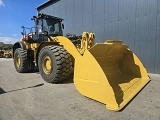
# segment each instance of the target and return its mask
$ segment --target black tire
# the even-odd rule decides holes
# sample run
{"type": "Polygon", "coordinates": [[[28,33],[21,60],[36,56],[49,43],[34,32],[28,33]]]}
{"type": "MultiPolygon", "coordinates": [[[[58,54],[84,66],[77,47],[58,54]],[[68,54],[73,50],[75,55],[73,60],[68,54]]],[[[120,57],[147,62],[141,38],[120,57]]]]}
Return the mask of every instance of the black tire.
{"type": "Polygon", "coordinates": [[[47,46],[43,48],[40,52],[38,60],[39,71],[42,77],[46,82],[51,83],[57,83],[63,80],[64,80],[69,77],[69,76],[72,72],[73,68],[72,70],[72,61],[71,56],[63,47],[57,46],[47,46]],[[47,69],[47,58],[48,60],[50,65],[49,69],[47,69]]]}
{"type": "Polygon", "coordinates": [[[27,50],[23,50],[22,48],[17,48],[14,53],[14,65],[17,72],[21,73],[30,72],[31,71],[30,64],[27,59],[27,50]]]}

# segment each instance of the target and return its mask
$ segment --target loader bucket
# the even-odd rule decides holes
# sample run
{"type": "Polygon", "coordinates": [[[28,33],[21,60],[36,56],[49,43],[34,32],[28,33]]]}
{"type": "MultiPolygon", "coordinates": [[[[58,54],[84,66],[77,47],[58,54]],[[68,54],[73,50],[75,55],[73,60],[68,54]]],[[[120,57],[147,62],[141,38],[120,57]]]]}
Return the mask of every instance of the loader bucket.
{"type": "Polygon", "coordinates": [[[74,69],[74,83],[77,90],[83,95],[90,98],[100,102],[106,104],[107,109],[117,111],[121,109],[150,81],[150,78],[148,77],[146,69],[144,67],[141,62],[138,58],[132,51],[128,49],[128,46],[122,44],[122,41],[111,41],[113,40],[108,41],[103,44],[96,44],[88,50],[87,49],[85,50],[83,55],[81,55],[73,44],[70,40],[62,36],[60,36],[55,39],[75,58],[74,69]]]}
{"type": "Polygon", "coordinates": [[[130,51],[126,45],[122,45],[122,42],[116,42],[110,41],[103,44],[97,44],[90,49],[91,50],[86,50],[83,56],[78,58],[79,59],[75,59],[74,78],[74,83],[78,91],[83,95],[90,98],[100,102],[106,104],[107,109],[117,111],[121,109],[140,91],[150,80],[147,74],[147,72],[141,62],[135,54],[131,51],[130,51]]]}

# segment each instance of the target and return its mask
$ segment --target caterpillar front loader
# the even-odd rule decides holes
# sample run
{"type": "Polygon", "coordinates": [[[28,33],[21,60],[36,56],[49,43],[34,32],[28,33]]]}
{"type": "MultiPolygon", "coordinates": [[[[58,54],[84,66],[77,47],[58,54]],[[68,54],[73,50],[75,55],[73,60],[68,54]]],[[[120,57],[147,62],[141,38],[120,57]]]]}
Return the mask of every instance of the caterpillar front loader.
{"type": "Polygon", "coordinates": [[[5,49],[4,52],[4,57],[7,58],[12,58],[12,49],[5,49]]]}
{"type": "Polygon", "coordinates": [[[3,47],[3,50],[0,50],[0,58],[12,58],[12,50],[10,49],[4,49],[3,47]]]}
{"type": "Polygon", "coordinates": [[[82,36],[71,36],[65,37],[62,33],[62,28],[64,28],[62,21],[63,19],[43,14],[40,14],[31,18],[35,21],[35,25],[29,34],[26,34],[26,30],[23,26],[23,35],[22,39],[18,42],[14,44],[13,49],[13,54],[15,69],[20,73],[26,72],[33,71],[35,65],[38,66],[39,71],[43,79],[47,82],[52,83],[56,83],[61,81],[67,79],[70,74],[74,71],[74,83],[77,90],[83,95],[90,98],[105,104],[108,109],[116,111],[120,110],[150,81],[146,70],[136,55],[129,49],[127,45],[123,44],[123,41],[113,40],[108,40],[103,43],[94,43],[95,37],[94,33],[83,32],[82,36]]]}

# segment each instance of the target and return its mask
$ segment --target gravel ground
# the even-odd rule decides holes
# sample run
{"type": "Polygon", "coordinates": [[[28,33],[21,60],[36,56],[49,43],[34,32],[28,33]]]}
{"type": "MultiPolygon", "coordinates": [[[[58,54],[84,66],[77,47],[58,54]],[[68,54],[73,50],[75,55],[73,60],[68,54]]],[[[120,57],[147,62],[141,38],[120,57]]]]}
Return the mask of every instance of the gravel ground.
{"type": "Polygon", "coordinates": [[[63,83],[59,84],[51,84],[44,82],[39,73],[38,72],[21,74],[17,73],[14,67],[13,60],[11,59],[0,58],[0,120],[160,120],[160,75],[154,74],[149,74],[151,78],[151,82],[120,112],[116,112],[105,109],[105,105],[90,99],[83,96],[75,89],[74,84],[72,78],[71,78],[63,83]]]}

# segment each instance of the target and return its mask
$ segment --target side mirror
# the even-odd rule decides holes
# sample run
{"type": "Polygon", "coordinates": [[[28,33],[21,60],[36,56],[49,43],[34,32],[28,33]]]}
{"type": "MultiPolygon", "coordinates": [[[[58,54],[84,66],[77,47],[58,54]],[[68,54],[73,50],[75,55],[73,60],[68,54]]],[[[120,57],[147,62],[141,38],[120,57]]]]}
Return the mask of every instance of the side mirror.
{"type": "Polygon", "coordinates": [[[62,24],[62,28],[64,29],[64,24],[62,24]]]}

